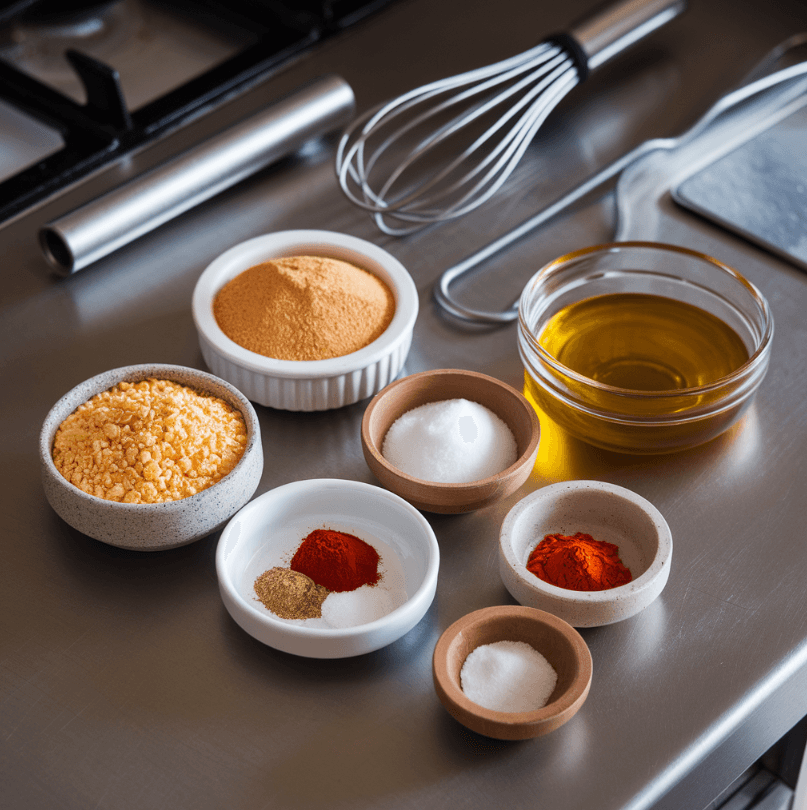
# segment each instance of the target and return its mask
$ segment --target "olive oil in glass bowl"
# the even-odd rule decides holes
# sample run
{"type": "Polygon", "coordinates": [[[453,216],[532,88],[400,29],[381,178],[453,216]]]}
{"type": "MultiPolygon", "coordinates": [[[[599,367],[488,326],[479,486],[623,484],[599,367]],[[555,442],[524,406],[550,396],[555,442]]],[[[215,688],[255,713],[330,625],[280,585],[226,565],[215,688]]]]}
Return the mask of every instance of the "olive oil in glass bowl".
{"type": "Polygon", "coordinates": [[[710,440],[729,428],[745,412],[767,371],[774,323],[767,301],[754,286],[733,269],[704,254],[676,246],[639,242],[626,242],[591,247],[561,257],[540,270],[525,287],[519,306],[519,350],[525,369],[525,394],[530,401],[569,433],[593,445],[609,450],[638,454],[664,453],[685,449],[710,440]]]}

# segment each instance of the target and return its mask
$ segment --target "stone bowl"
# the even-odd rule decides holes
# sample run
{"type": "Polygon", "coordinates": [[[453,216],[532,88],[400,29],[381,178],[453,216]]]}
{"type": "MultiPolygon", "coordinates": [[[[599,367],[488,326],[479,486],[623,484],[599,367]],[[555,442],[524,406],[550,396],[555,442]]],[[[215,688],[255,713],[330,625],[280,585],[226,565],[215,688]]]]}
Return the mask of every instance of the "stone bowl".
{"type": "Polygon", "coordinates": [[[657,508],[644,498],[625,488],[599,481],[570,481],[550,485],[537,490],[518,502],[507,514],[500,529],[499,548],[499,571],[505,587],[520,604],[553,613],[575,627],[594,627],[622,621],[642,611],[660,595],[668,581],[672,554],[672,537],[668,524],[657,508]],[[542,580],[525,568],[529,555],[546,534],[574,535],[577,531],[618,546],[621,560],[633,575],[632,582],[603,591],[579,591],[558,587],[542,580]]]}
{"type": "Polygon", "coordinates": [[[208,373],[181,366],[160,364],[145,364],[122,367],[102,373],[78,385],[62,397],[49,412],[40,431],[39,450],[42,480],[46,498],[56,513],[76,530],[112,546],[141,551],[165,550],[194,542],[217,530],[250,499],[259,484],[263,469],[263,454],[259,422],[251,404],[236,388],[208,373]],[[130,504],[106,500],[84,492],[65,479],[57,469],[52,458],[52,445],[59,426],[76,408],[96,395],[123,381],[136,382],[151,377],[167,379],[219,397],[241,413],[247,426],[247,446],[241,459],[230,473],[211,487],[181,500],[151,504],[130,504]]]}

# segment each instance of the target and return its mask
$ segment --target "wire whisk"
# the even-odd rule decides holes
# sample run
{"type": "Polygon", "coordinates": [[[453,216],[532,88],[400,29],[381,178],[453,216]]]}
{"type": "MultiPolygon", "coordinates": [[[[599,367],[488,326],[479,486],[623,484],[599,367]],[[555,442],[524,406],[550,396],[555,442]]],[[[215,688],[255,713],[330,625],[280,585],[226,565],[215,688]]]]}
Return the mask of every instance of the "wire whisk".
{"type": "Polygon", "coordinates": [[[558,34],[519,55],[420,87],[382,104],[355,120],[343,134],[337,149],[336,170],[341,189],[354,204],[371,213],[379,229],[390,235],[405,235],[433,223],[457,218],[479,207],[495,195],[514,170],[545,120],[555,107],[594,68],[679,14],[686,0],[622,0],[565,33],[558,34]]]}

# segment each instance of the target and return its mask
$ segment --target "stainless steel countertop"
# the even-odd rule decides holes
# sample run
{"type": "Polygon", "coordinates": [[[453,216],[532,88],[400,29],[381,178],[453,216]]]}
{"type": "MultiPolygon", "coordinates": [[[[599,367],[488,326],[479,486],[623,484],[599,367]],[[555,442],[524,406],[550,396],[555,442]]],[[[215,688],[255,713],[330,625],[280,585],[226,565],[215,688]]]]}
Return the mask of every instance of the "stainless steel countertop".
{"type": "MultiPolygon", "coordinates": [[[[515,327],[463,327],[437,312],[430,293],[440,272],[534,212],[567,187],[647,137],[680,133],[778,41],[807,27],[807,7],[798,0],[691,0],[691,10],[645,44],[594,74],[552,116],[512,181],[496,201],[459,221],[398,240],[381,236],[369,219],[342,198],[332,174],[333,145],[262,172],[68,280],[51,277],[34,239],[39,225],[223,123],[200,124],[0,230],[2,378],[0,628],[0,794],[8,808],[322,808],[539,807],[554,810],[700,810],[807,712],[807,545],[804,473],[807,453],[807,274],[672,206],[666,206],[658,238],[706,251],[735,266],[762,289],[774,311],[776,330],[771,368],[750,412],[736,428],[708,445],[667,457],[620,457],[588,448],[543,421],[540,459],[528,484],[500,505],[464,516],[429,516],[443,556],[435,603],[419,625],[391,647],[359,658],[330,661],[302,659],[264,647],[234,624],[219,599],[214,566],[216,535],[172,552],[141,554],[110,548],[70,529],[47,505],[40,485],[36,445],[39,427],[52,404],[75,384],[104,370],[132,363],[166,362],[204,368],[190,313],[192,287],[210,260],[239,241],[280,228],[322,228],[347,232],[383,245],[409,268],[421,295],[421,311],[405,373],[444,366],[479,370],[521,387],[515,327]],[[512,602],[498,575],[496,552],[500,521],[517,500],[546,483],[571,478],[599,479],[626,486],[651,500],[666,517],[675,539],[671,577],[663,595],[642,614],[616,625],[581,631],[594,657],[591,697],[572,721],[545,739],[500,743],[469,733],[444,711],[431,688],[431,653],[447,625],[475,608],[512,602]]],[[[403,0],[380,15],[320,48],[227,109],[232,119],[309,79],[331,70],[351,82],[361,108],[425,81],[520,51],[573,21],[591,2],[403,0]]],[[[298,478],[337,477],[376,483],[362,457],[358,432],[365,402],[338,411],[303,415],[258,408],[267,460],[258,493],[298,478]]],[[[458,289],[468,303],[505,306],[540,265],[571,249],[610,240],[615,229],[612,194],[557,220],[486,266],[458,289]]]]}

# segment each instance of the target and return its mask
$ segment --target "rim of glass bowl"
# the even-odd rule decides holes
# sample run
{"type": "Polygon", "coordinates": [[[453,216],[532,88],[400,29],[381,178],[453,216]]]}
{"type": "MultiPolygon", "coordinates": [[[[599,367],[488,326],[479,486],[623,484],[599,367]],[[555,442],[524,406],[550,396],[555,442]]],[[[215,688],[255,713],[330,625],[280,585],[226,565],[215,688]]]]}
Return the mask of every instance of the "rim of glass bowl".
{"type": "MultiPolygon", "coordinates": [[[[556,372],[577,382],[613,395],[641,399],[660,399],[672,396],[679,397],[697,397],[741,380],[755,370],[767,356],[770,350],[774,328],[772,313],[769,304],[757,287],[734,269],[711,256],[691,249],[664,243],[641,241],[628,241],[599,244],[568,253],[554,260],[537,271],[525,286],[520,298],[518,312],[519,332],[539,358],[556,372]],[[596,381],[565,366],[544,349],[528,324],[526,316],[527,300],[536,285],[565,267],[569,262],[590,254],[627,249],[641,248],[671,252],[708,262],[728,274],[745,288],[761,312],[764,327],[757,347],[745,363],[732,372],[711,383],[693,387],[660,391],[621,388],[596,381]]],[[[670,279],[674,276],[663,274],[670,279]]]]}

